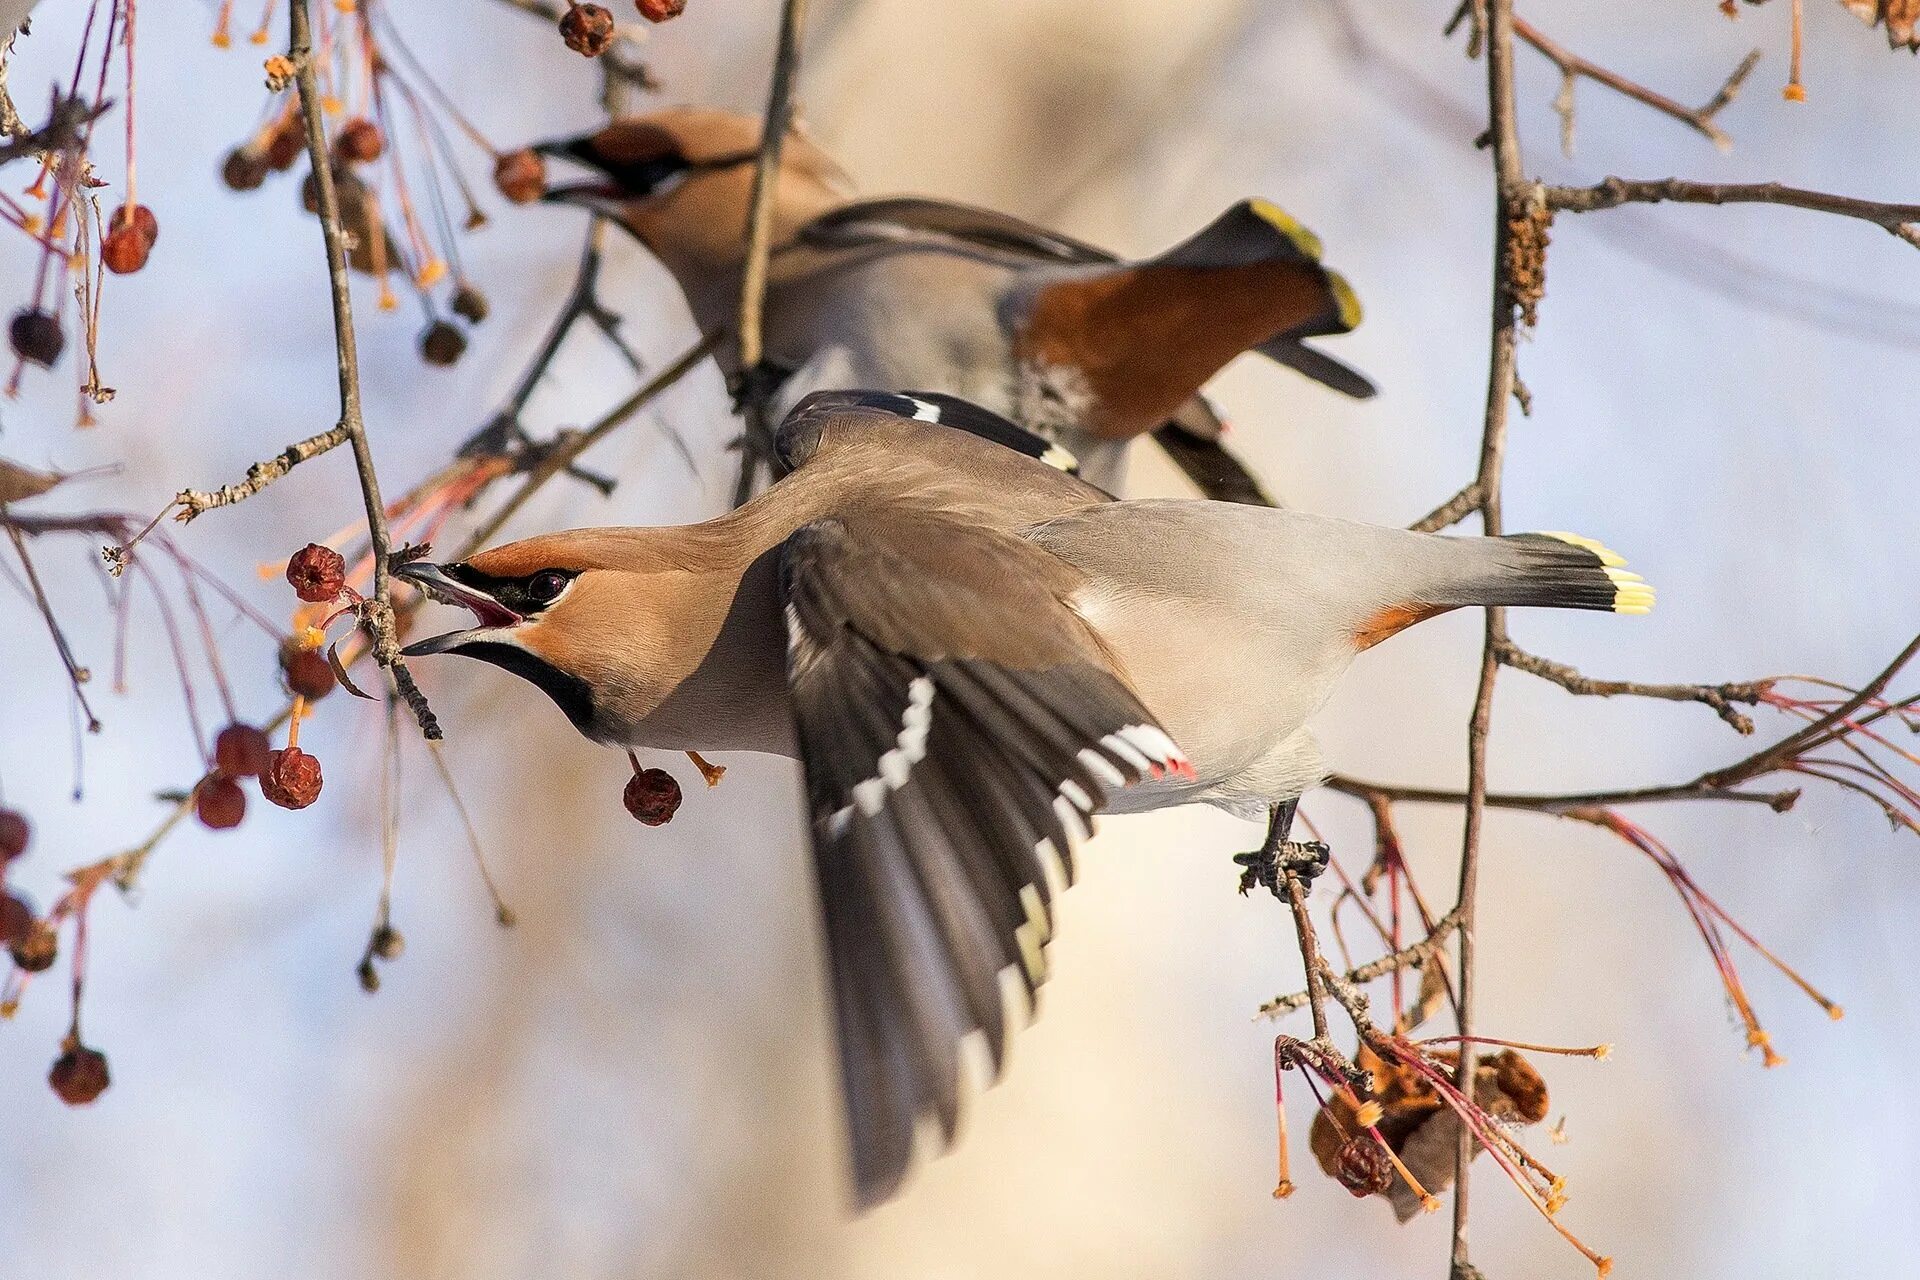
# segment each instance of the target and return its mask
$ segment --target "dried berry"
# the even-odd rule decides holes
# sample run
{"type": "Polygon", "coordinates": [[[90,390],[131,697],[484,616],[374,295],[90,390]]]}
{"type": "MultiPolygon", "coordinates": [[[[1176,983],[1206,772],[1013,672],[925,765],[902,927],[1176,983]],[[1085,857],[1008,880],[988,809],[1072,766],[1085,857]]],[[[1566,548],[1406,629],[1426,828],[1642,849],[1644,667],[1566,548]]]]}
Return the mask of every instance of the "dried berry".
{"type": "Polygon", "coordinates": [[[287,685],[290,691],[310,701],[316,701],[330,693],[338,682],[330,664],[320,652],[304,647],[291,640],[282,646],[281,663],[287,685]]]}
{"type": "Polygon", "coordinates": [[[457,326],[445,320],[435,320],[423,332],[419,341],[419,348],[423,360],[432,365],[445,367],[455,364],[466,351],[467,339],[457,326]]]}
{"type": "Polygon", "coordinates": [[[636,0],[637,8],[641,15],[651,22],[658,23],[666,21],[679,15],[684,11],[686,0],[636,0]]]}
{"type": "Polygon", "coordinates": [[[335,156],[350,163],[372,163],[384,153],[385,137],[377,124],[365,118],[356,118],[347,122],[341,129],[334,142],[335,156]]]}
{"type": "Polygon", "coordinates": [[[28,845],[30,838],[30,825],[23,813],[10,809],[0,809],[0,865],[22,854],[28,845]]]}
{"type": "Polygon", "coordinates": [[[10,947],[16,942],[26,937],[33,925],[35,916],[32,906],[22,898],[8,894],[0,894],[0,946],[10,947]]]}
{"type": "Polygon", "coordinates": [[[318,544],[310,543],[289,559],[286,576],[299,598],[310,603],[328,603],[339,597],[345,587],[346,564],[343,557],[331,548],[318,544]]]}
{"type": "Polygon", "coordinates": [[[49,921],[42,919],[33,922],[22,936],[11,942],[8,948],[14,962],[22,970],[32,973],[42,972],[52,967],[58,957],[58,940],[56,928],[49,921]]]}
{"type": "Polygon", "coordinates": [[[505,197],[515,203],[528,203],[538,200],[545,191],[545,165],[541,156],[529,148],[500,155],[496,161],[494,177],[496,185],[505,197]]]}
{"type": "MultiPolygon", "coordinates": [[[[1513,1117],[1527,1124],[1537,1123],[1545,1118],[1549,1109],[1549,1097],[1547,1088],[1537,1069],[1519,1053],[1508,1048],[1496,1056],[1487,1064],[1482,1064],[1476,1075],[1484,1071],[1488,1065],[1492,1066],[1494,1086],[1511,1110],[1513,1117]]],[[[1495,1105],[1489,1104],[1489,1109],[1499,1113],[1495,1105]]]]}
{"type": "Polygon", "coordinates": [[[79,1106],[92,1103],[110,1086],[110,1078],[107,1057],[99,1051],[70,1040],[53,1066],[48,1077],[53,1090],[68,1106],[79,1106]]]}
{"type": "Polygon", "coordinates": [[[611,12],[599,4],[572,4],[560,20],[559,28],[568,47],[584,56],[595,57],[604,52],[613,42],[614,24],[611,12]]]}
{"type": "Polygon", "coordinates": [[[107,269],[117,274],[131,274],[143,268],[157,239],[157,221],[146,205],[120,206],[109,221],[109,229],[101,245],[101,260],[107,269]]]}
{"type": "Polygon", "coordinates": [[[1394,1173],[1386,1150],[1369,1136],[1356,1135],[1342,1144],[1336,1155],[1333,1176],[1356,1197],[1385,1193],[1392,1184],[1394,1173]]]}
{"type": "Polygon", "coordinates": [[[10,338],[12,349],[20,358],[43,367],[51,367],[58,359],[64,347],[64,337],[58,318],[52,313],[29,309],[15,313],[10,325],[10,338]]]}
{"type": "Polygon", "coordinates": [[[267,137],[264,157],[270,169],[277,171],[284,171],[291,168],[306,147],[303,123],[297,115],[290,114],[279,123],[267,137]]]}
{"type": "Polygon", "coordinates": [[[470,282],[462,281],[452,296],[449,304],[452,311],[470,323],[477,325],[486,319],[489,313],[489,303],[484,294],[470,282]]]}
{"type": "Polygon", "coordinates": [[[251,145],[243,145],[230,151],[222,165],[222,180],[231,189],[237,191],[249,191],[257,189],[262,185],[271,169],[265,152],[251,145]]]}
{"type": "Polygon", "coordinates": [[[267,735],[257,727],[235,722],[222,729],[215,739],[214,757],[218,771],[231,778],[258,776],[266,767],[271,749],[267,735]]]}
{"type": "Polygon", "coordinates": [[[638,771],[627,783],[623,793],[623,804],[633,817],[647,826],[663,825],[672,819],[682,800],[681,788],[671,774],[659,767],[638,771]]]}
{"type": "Polygon", "coordinates": [[[236,781],[217,771],[203,779],[194,792],[194,801],[197,818],[207,827],[214,830],[227,830],[239,826],[244,817],[246,803],[244,793],[236,781]]]}
{"type": "Polygon", "coordinates": [[[323,783],[321,767],[317,758],[295,747],[290,747],[271,753],[268,767],[259,780],[263,797],[279,807],[296,810],[307,807],[319,797],[323,783]]]}

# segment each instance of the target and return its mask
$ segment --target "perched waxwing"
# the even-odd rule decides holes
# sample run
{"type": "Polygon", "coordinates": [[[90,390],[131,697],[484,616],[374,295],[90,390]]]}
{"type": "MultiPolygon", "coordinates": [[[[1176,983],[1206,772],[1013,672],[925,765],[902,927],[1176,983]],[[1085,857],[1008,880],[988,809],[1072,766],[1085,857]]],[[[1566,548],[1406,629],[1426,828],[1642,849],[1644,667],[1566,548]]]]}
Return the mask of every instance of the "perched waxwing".
{"type": "MultiPolygon", "coordinates": [[[[1250,502],[1265,501],[1257,482],[1220,446],[1221,420],[1198,393],[1205,382],[1237,355],[1252,349],[1352,397],[1373,395],[1369,380],[1303,340],[1351,330],[1360,320],[1360,305],[1343,278],[1321,265],[1319,239],[1269,201],[1243,200],[1184,242],[1156,257],[1133,262],[1002,213],[927,198],[852,199],[846,176],[803,132],[785,138],[773,208],[773,244],[764,322],[767,365],[785,378],[774,404],[782,411],[812,391],[836,387],[918,388],[965,397],[1069,448],[1094,484],[1117,489],[1128,442],[1150,431],[1207,496],[1250,502]]],[[[628,228],[674,274],[703,330],[728,329],[738,317],[744,234],[761,121],[717,110],[681,108],[616,121],[596,133],[536,148],[588,167],[592,180],[549,187],[545,199],[593,208],[628,228]]]]}
{"type": "Polygon", "coordinates": [[[731,514],[688,527],[584,529],[529,538],[453,564],[409,563],[395,573],[477,616],[474,627],[414,643],[407,654],[460,653],[499,665],[545,690],[584,735],[607,744],[711,753],[742,749],[796,757],[803,764],[857,1201],[868,1207],[894,1194],[911,1162],[917,1128],[951,1142],[966,1093],[997,1075],[1008,1035],[1031,1008],[1058,893],[1093,814],[1205,801],[1243,815],[1284,814],[1325,772],[1307,724],[1357,653],[1419,621],[1458,607],[1506,605],[1647,612],[1653,593],[1596,542],[1561,533],[1466,538],[1417,533],[1308,514],[1202,500],[1117,501],[1065,471],[1062,450],[977,407],[942,396],[832,391],[808,397],[782,425],[776,443],[791,473],[731,514]]]}

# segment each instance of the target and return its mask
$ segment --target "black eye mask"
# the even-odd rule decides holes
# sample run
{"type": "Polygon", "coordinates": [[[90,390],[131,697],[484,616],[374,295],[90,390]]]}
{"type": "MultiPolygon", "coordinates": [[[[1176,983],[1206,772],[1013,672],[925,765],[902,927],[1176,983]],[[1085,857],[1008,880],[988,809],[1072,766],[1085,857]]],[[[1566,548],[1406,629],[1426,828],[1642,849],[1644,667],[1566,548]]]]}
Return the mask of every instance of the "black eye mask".
{"type": "Polygon", "coordinates": [[[442,572],[459,583],[485,593],[522,618],[534,616],[554,601],[578,574],[579,570],[547,569],[516,577],[502,577],[486,574],[465,563],[446,565],[442,572]]]}

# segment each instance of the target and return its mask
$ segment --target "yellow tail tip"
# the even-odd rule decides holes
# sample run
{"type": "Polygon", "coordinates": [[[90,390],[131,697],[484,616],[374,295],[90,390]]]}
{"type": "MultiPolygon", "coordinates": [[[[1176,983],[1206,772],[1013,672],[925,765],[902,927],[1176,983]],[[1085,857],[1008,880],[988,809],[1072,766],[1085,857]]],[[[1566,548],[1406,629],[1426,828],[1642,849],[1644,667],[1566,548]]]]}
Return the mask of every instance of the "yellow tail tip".
{"type": "Polygon", "coordinates": [[[1600,559],[1603,565],[1613,569],[1622,566],[1626,563],[1624,558],[1598,541],[1574,533],[1563,531],[1543,531],[1542,536],[1554,538],[1590,552],[1600,559]]]}
{"type": "Polygon", "coordinates": [[[1336,272],[1330,270],[1326,272],[1329,286],[1336,300],[1341,328],[1349,331],[1358,327],[1363,317],[1362,306],[1356,294],[1346,279],[1336,272]]]}
{"type": "Polygon", "coordinates": [[[1319,237],[1274,203],[1263,198],[1251,198],[1247,203],[1250,210],[1293,243],[1303,254],[1317,261],[1322,255],[1323,247],[1319,237]]]}

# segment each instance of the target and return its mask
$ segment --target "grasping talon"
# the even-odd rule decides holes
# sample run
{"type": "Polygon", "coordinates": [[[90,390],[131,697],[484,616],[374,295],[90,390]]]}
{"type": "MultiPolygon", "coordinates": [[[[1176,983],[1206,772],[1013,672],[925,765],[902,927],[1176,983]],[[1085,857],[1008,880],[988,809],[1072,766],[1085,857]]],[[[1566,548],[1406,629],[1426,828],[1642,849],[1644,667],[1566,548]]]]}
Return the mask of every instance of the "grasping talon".
{"type": "Polygon", "coordinates": [[[1289,870],[1298,876],[1304,888],[1309,889],[1314,881],[1327,867],[1330,856],[1330,846],[1320,841],[1284,841],[1275,846],[1235,855],[1233,861],[1243,868],[1238,890],[1243,895],[1257,887],[1266,888],[1278,897],[1285,896],[1282,886],[1284,874],[1289,870]]]}

